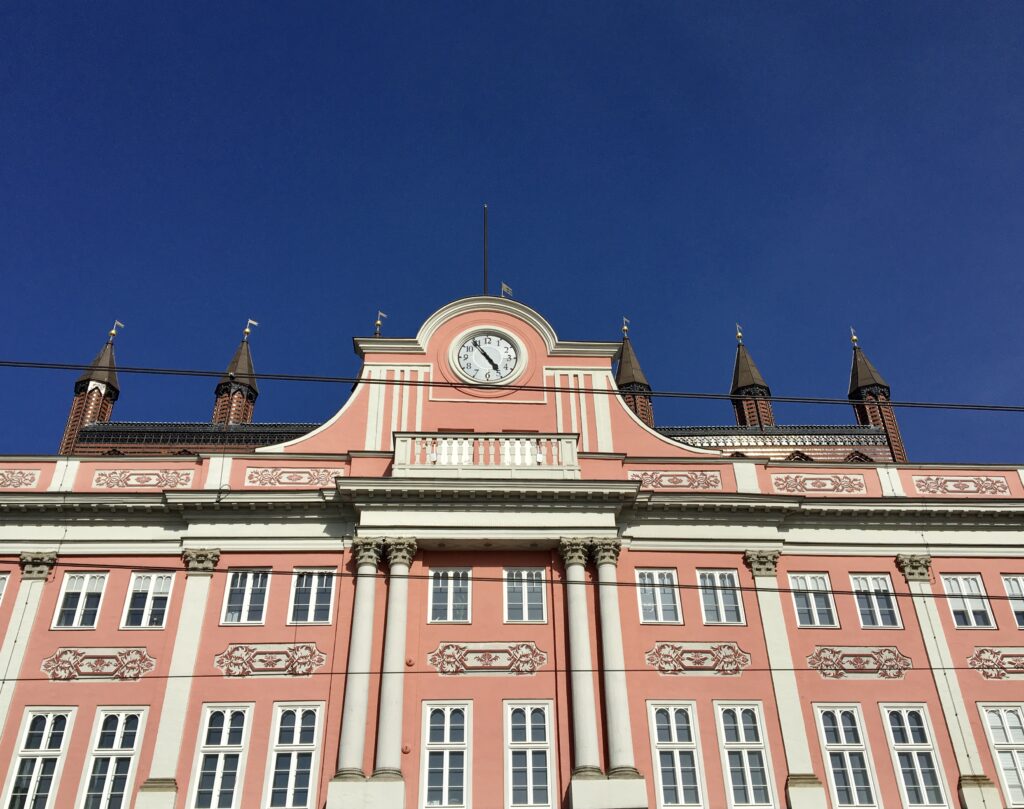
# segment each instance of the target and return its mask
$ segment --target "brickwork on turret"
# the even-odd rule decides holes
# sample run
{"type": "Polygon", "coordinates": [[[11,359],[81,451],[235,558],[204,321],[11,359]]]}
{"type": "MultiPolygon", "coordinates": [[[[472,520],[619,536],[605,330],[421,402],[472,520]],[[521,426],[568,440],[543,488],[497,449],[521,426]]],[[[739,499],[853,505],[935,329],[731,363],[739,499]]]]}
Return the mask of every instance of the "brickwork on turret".
{"type": "Polygon", "coordinates": [[[859,424],[872,426],[883,429],[888,438],[894,462],[899,463],[907,463],[907,456],[893,407],[884,391],[865,391],[861,400],[854,402],[853,407],[859,424]]]}
{"type": "Polygon", "coordinates": [[[233,384],[218,385],[212,417],[212,422],[216,424],[227,424],[250,423],[253,417],[255,401],[255,396],[249,386],[233,384]]]}
{"type": "Polygon", "coordinates": [[[733,406],[738,426],[749,427],[755,427],[774,426],[775,422],[771,401],[763,396],[752,395],[751,397],[733,401],[733,406]]]}
{"type": "Polygon", "coordinates": [[[654,422],[653,405],[651,397],[642,390],[640,386],[636,386],[634,390],[626,389],[620,389],[625,404],[649,427],[654,428],[654,422]]]}

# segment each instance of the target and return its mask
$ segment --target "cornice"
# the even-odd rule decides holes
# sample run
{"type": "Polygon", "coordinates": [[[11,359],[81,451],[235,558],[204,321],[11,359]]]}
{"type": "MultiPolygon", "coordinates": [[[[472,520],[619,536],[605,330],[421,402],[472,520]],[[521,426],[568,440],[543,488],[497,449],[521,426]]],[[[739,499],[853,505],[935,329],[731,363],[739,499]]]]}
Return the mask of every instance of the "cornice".
{"type": "Polygon", "coordinates": [[[340,502],[368,506],[382,503],[390,505],[416,501],[434,503],[536,502],[541,503],[570,502],[586,503],[596,508],[612,506],[620,508],[633,502],[637,495],[639,483],[630,481],[594,481],[481,479],[383,478],[340,478],[337,482],[336,498],[340,502]]]}

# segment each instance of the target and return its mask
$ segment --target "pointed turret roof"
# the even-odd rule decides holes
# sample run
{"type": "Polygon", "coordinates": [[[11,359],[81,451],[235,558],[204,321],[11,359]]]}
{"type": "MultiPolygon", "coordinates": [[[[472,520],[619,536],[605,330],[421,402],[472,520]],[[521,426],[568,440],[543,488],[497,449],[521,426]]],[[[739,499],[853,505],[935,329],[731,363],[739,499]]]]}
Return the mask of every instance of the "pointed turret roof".
{"type": "Polygon", "coordinates": [[[248,327],[237,349],[224,374],[218,382],[218,389],[221,385],[234,383],[244,385],[252,389],[255,394],[258,390],[252,358],[248,340],[248,327]]]}
{"type": "Polygon", "coordinates": [[[770,393],[768,386],[758,369],[745,345],[741,342],[738,343],[731,388],[731,395],[735,395],[740,391],[753,387],[761,387],[770,393]]]}
{"type": "Polygon", "coordinates": [[[630,386],[645,386],[649,391],[650,385],[640,366],[639,362],[628,335],[624,335],[618,355],[618,364],[616,372],[616,384],[620,389],[630,386]]]}
{"type": "Polygon", "coordinates": [[[861,389],[872,387],[880,387],[889,390],[889,386],[867,357],[854,337],[853,354],[849,394],[851,397],[861,389]]]}
{"type": "Polygon", "coordinates": [[[94,359],[89,368],[84,371],[76,382],[76,388],[84,383],[93,382],[103,383],[115,391],[119,391],[119,385],[116,370],[114,351],[114,341],[115,333],[112,329],[104,346],[94,359]]]}

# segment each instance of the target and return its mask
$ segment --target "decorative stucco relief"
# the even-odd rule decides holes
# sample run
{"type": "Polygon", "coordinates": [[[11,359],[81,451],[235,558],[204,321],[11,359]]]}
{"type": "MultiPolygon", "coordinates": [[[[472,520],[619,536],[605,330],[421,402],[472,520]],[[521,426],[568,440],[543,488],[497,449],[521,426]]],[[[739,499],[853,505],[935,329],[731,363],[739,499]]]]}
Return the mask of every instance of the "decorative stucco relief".
{"type": "Polygon", "coordinates": [[[41,670],[54,681],[101,680],[136,681],[155,667],[156,660],[149,655],[146,648],[59,648],[54,654],[42,661],[41,670]]]}
{"type": "Polygon", "coordinates": [[[711,470],[696,470],[687,472],[671,471],[630,471],[627,478],[631,481],[640,481],[641,488],[653,488],[678,489],[698,491],[722,490],[721,473],[711,470]]]}
{"type": "Polygon", "coordinates": [[[427,662],[442,675],[532,675],[547,663],[547,654],[539,649],[533,641],[507,643],[493,642],[465,643],[441,642],[435,650],[428,655],[427,662]]]}
{"type": "Polygon", "coordinates": [[[913,481],[916,492],[920,494],[940,494],[994,496],[1005,496],[1010,494],[1009,485],[1006,478],[1001,476],[912,476],[913,481]]]}
{"type": "Polygon", "coordinates": [[[92,484],[94,488],[157,488],[164,489],[187,488],[193,484],[194,471],[188,470],[157,469],[153,470],[135,470],[115,469],[95,472],[92,484]]]}
{"type": "Polygon", "coordinates": [[[245,487],[301,487],[306,486],[329,487],[333,485],[335,478],[343,476],[344,470],[340,468],[263,467],[246,467],[245,487]]]}
{"type": "Polygon", "coordinates": [[[906,671],[912,667],[912,661],[895,647],[827,647],[817,646],[812,654],[807,656],[808,667],[816,671],[825,679],[864,678],[902,679],[906,671]]]}
{"type": "Polygon", "coordinates": [[[35,469],[31,470],[19,469],[0,469],[0,489],[7,489],[28,488],[36,486],[38,482],[41,470],[35,469]]]}
{"type": "Polygon", "coordinates": [[[785,493],[819,493],[842,494],[863,494],[866,489],[864,476],[856,474],[772,474],[771,478],[774,491],[785,493]]]}
{"type": "Polygon", "coordinates": [[[309,676],[326,663],[326,657],[317,647],[315,643],[300,643],[292,644],[283,643],[279,644],[229,644],[225,651],[216,656],[214,663],[227,677],[273,676],[309,676]]]}
{"type": "Polygon", "coordinates": [[[1024,647],[981,647],[975,649],[973,654],[968,658],[968,665],[979,672],[983,678],[992,680],[999,679],[1019,679],[1024,678],[1024,647]]]}
{"type": "Polygon", "coordinates": [[[646,653],[646,662],[664,675],[704,675],[709,674],[731,676],[738,675],[751,664],[750,655],[733,642],[712,643],[688,642],[656,642],[653,648],[646,653]]]}

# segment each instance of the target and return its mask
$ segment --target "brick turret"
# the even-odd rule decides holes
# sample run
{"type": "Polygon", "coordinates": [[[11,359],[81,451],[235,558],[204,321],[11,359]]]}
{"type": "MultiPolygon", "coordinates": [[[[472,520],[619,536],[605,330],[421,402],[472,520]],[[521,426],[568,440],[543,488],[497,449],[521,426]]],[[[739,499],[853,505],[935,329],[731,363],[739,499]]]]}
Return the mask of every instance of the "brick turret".
{"type": "Polygon", "coordinates": [[[907,463],[907,457],[894,411],[890,403],[890,388],[860,347],[856,334],[851,331],[851,337],[853,345],[853,357],[849,395],[859,424],[873,426],[884,430],[888,439],[893,461],[900,463],[907,463]]]}
{"type": "Polygon", "coordinates": [[[64,455],[73,454],[81,429],[87,424],[110,421],[114,404],[119,396],[119,390],[114,353],[114,342],[117,327],[123,324],[116,322],[114,327],[110,330],[107,341],[88,369],[79,377],[74,386],[74,394],[67,422],[58,453],[64,455]]]}
{"type": "Polygon", "coordinates": [[[732,400],[737,425],[744,427],[757,427],[774,426],[774,416],[770,399],[771,393],[769,388],[754,362],[743,342],[741,329],[737,323],[736,337],[738,342],[730,395],[744,398],[732,400]]]}
{"type": "Polygon", "coordinates": [[[653,406],[650,394],[652,389],[642,370],[628,335],[628,322],[623,324],[623,339],[619,352],[616,373],[616,385],[626,404],[647,426],[654,428],[653,406]]]}
{"type": "Polygon", "coordinates": [[[211,422],[217,424],[235,424],[252,422],[255,402],[259,394],[256,381],[248,339],[251,330],[248,324],[244,330],[242,340],[226,370],[215,388],[215,403],[211,422]]]}

